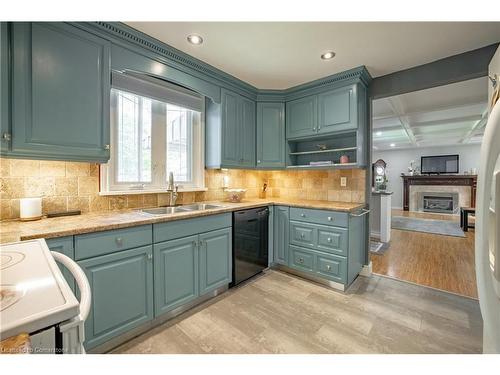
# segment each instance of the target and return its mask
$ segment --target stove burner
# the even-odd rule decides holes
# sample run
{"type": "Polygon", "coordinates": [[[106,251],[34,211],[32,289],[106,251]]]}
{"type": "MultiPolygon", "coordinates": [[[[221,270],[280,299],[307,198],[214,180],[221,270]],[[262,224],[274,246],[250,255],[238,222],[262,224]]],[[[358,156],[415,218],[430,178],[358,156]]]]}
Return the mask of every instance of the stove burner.
{"type": "Polygon", "coordinates": [[[24,254],[18,252],[8,251],[3,251],[0,255],[0,268],[1,270],[14,266],[14,265],[19,263],[24,260],[25,256],[24,254]]]}
{"type": "Polygon", "coordinates": [[[17,302],[25,295],[26,291],[17,289],[15,285],[0,285],[0,312],[6,309],[17,302]]]}

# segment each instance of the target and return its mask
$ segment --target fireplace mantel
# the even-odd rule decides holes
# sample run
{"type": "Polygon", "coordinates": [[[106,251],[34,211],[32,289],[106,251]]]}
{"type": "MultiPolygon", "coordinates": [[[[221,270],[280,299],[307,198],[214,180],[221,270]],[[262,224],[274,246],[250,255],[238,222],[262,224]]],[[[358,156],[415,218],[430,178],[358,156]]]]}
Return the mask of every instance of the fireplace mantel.
{"type": "Polygon", "coordinates": [[[461,186],[471,186],[471,207],[475,207],[476,193],[477,179],[477,175],[413,175],[415,176],[402,175],[403,181],[403,209],[409,212],[410,188],[411,185],[438,185],[461,186]]]}

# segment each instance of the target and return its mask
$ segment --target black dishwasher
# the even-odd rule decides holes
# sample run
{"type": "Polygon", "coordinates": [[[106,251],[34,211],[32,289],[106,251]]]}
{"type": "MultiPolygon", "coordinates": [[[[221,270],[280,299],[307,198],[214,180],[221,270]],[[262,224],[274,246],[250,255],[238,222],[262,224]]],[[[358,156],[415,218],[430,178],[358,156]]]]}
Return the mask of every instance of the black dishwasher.
{"type": "Polygon", "coordinates": [[[237,211],[233,213],[233,265],[232,269],[233,275],[231,286],[234,286],[252,277],[268,267],[268,231],[269,209],[266,207],[260,208],[237,211]]]}

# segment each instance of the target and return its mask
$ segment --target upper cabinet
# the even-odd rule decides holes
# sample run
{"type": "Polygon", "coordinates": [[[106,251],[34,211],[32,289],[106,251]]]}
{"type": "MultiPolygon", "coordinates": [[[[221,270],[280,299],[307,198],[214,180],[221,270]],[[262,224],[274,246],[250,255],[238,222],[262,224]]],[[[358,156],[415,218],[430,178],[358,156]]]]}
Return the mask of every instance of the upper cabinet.
{"type": "Polygon", "coordinates": [[[286,142],[285,141],[285,122],[284,103],[257,103],[257,168],[281,168],[285,167],[286,156],[285,151],[286,142]]]}
{"type": "Polygon", "coordinates": [[[357,107],[355,91],[355,86],[351,86],[347,87],[326,92],[318,95],[318,117],[319,115],[317,130],[318,134],[326,134],[334,132],[349,130],[355,130],[358,126],[357,107]]]}
{"type": "Polygon", "coordinates": [[[109,149],[110,45],[108,41],[64,23],[12,23],[11,28],[12,68],[12,116],[10,130],[7,135],[10,144],[2,154],[17,157],[45,159],[105,162],[109,159],[109,149]]]}
{"type": "Polygon", "coordinates": [[[207,99],[206,112],[206,164],[207,168],[234,167],[249,168],[255,167],[256,134],[255,113],[255,102],[229,90],[221,89],[221,103],[219,104],[207,99]]]}
{"type": "Polygon", "coordinates": [[[358,126],[357,105],[356,85],[350,85],[318,94],[305,97],[287,102],[286,107],[287,115],[286,119],[287,139],[293,139],[311,137],[349,130],[356,130],[358,126]]]}
{"type": "Polygon", "coordinates": [[[291,101],[286,103],[286,138],[290,139],[310,136],[312,135],[316,135],[318,122],[317,119],[317,95],[313,95],[291,101]]]}

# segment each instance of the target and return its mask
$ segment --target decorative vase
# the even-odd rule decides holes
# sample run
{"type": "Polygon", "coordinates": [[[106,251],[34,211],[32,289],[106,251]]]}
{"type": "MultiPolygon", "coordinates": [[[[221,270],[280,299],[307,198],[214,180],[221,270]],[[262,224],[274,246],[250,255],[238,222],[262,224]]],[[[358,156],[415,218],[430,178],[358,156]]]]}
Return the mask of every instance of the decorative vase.
{"type": "Polygon", "coordinates": [[[346,155],[342,155],[340,158],[340,163],[343,164],[349,163],[349,157],[346,155]]]}

